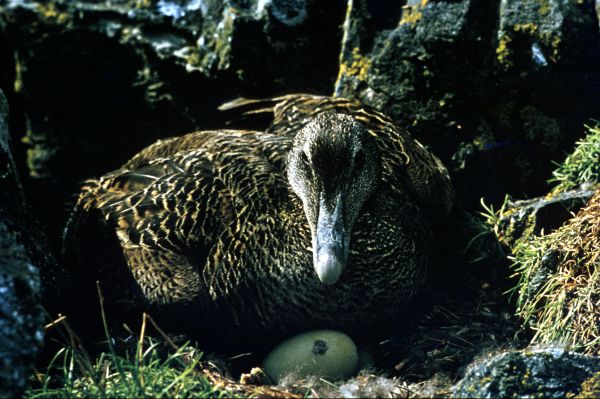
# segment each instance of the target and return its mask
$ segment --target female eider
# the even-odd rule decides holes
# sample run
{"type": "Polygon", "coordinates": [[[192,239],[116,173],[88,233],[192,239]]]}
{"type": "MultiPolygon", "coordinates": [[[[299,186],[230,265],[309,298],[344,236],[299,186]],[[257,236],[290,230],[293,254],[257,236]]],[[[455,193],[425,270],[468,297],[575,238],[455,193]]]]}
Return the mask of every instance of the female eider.
{"type": "MultiPolygon", "coordinates": [[[[76,275],[88,281],[99,280],[107,298],[122,310],[128,307],[150,309],[168,321],[166,328],[191,334],[258,340],[270,340],[308,329],[335,329],[357,334],[395,319],[423,284],[433,247],[426,214],[440,218],[452,207],[453,195],[447,172],[438,160],[385,116],[352,100],[293,94],[273,100],[274,122],[266,132],[231,130],[202,131],[160,141],[141,151],[117,170],[84,184],[67,228],[66,247],[76,275]]],[[[238,102],[228,106],[249,106],[253,102],[238,102]]]]}

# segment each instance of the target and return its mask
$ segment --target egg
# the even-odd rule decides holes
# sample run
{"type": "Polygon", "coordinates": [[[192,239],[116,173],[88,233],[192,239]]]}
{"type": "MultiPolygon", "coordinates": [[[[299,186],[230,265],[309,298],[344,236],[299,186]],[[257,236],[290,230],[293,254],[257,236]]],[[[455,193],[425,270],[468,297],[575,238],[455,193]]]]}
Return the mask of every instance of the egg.
{"type": "Polygon", "coordinates": [[[280,344],[268,354],[263,363],[263,368],[268,376],[277,384],[286,376],[290,375],[296,378],[304,378],[310,376],[316,376],[331,380],[339,380],[349,378],[357,372],[359,358],[356,346],[352,339],[346,334],[331,330],[314,330],[291,337],[280,344]]]}

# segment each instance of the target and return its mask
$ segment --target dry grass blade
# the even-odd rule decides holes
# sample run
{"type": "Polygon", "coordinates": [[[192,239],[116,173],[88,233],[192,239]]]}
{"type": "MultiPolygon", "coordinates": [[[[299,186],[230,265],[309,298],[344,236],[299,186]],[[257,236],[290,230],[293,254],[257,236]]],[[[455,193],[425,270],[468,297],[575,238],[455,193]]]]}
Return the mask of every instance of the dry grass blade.
{"type": "Polygon", "coordinates": [[[535,332],[533,342],[544,344],[560,342],[589,354],[600,354],[600,268],[598,262],[598,249],[600,245],[600,189],[584,209],[563,226],[550,234],[521,242],[513,248],[516,270],[516,274],[520,279],[516,287],[518,313],[535,332]]]}

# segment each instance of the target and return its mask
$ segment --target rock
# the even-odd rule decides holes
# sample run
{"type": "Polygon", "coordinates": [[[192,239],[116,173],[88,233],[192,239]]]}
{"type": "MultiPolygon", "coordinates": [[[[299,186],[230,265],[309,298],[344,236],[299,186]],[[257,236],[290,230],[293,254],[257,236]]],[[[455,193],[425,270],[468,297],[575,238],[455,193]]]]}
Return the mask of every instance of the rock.
{"type": "Polygon", "coordinates": [[[27,247],[24,243],[23,226],[27,221],[24,215],[22,190],[19,183],[14,162],[10,150],[10,140],[8,132],[8,106],[5,98],[0,90],[0,354],[0,396],[9,398],[21,396],[26,385],[33,363],[43,339],[41,307],[39,307],[40,291],[40,283],[37,269],[33,263],[27,247]]]}
{"type": "Polygon", "coordinates": [[[438,0],[411,0],[407,2],[351,0],[345,24],[340,71],[336,85],[336,94],[355,97],[384,111],[412,130],[415,136],[439,155],[451,170],[459,198],[466,207],[475,207],[482,196],[495,203],[500,203],[505,193],[542,195],[554,160],[562,158],[563,151],[574,142],[598,100],[598,21],[592,0],[577,1],[547,0],[534,1],[510,0],[463,0],[450,2],[438,0]]]}
{"type": "Polygon", "coordinates": [[[511,249],[519,240],[528,239],[543,232],[548,233],[560,227],[587,203],[595,192],[595,187],[590,184],[584,184],[578,188],[559,193],[555,195],[548,195],[528,200],[521,200],[513,201],[508,199],[499,214],[499,218],[494,227],[499,240],[511,249]]]}
{"type": "Polygon", "coordinates": [[[43,1],[25,0],[0,4],[0,43],[3,67],[14,65],[14,83],[6,78],[2,87],[20,106],[21,113],[13,118],[17,127],[15,135],[26,144],[26,162],[30,179],[24,175],[26,192],[35,192],[33,207],[47,225],[61,226],[63,204],[71,200],[68,196],[83,179],[104,173],[119,166],[135,152],[160,138],[186,133],[200,128],[223,127],[225,117],[216,111],[218,105],[241,95],[264,96],[293,91],[310,91],[330,93],[337,67],[344,8],[342,3],[311,0],[238,1],[192,0],[43,1]]]}
{"type": "Polygon", "coordinates": [[[553,348],[517,351],[509,351],[475,363],[469,367],[464,378],[453,387],[451,396],[456,397],[505,398],[530,397],[561,398],[582,395],[597,397],[600,393],[597,382],[600,377],[600,358],[572,353],[562,349],[553,348]]]}

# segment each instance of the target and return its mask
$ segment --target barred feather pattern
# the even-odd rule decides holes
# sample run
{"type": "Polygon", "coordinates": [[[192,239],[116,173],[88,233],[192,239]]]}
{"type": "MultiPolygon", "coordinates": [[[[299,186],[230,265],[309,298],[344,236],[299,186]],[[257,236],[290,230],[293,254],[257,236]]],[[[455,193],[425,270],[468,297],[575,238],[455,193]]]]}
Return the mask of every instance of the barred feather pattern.
{"type": "MultiPolygon", "coordinates": [[[[130,272],[145,304],[154,306],[195,304],[199,314],[182,315],[181,319],[206,319],[204,329],[223,336],[254,337],[276,337],[311,328],[337,328],[351,333],[372,329],[372,324],[396,318],[422,285],[430,259],[431,233],[421,208],[428,205],[443,214],[450,208],[452,193],[446,171],[436,158],[394,125],[388,118],[351,100],[298,95],[275,99],[274,122],[266,132],[231,130],[204,131],[160,141],[141,151],[119,169],[84,183],[67,229],[67,247],[76,247],[90,237],[77,235],[83,224],[106,226],[118,239],[121,249],[111,263],[83,273],[101,279],[107,290],[119,286],[116,270],[130,272]],[[296,132],[314,115],[324,110],[347,113],[365,124],[378,143],[384,167],[380,188],[364,205],[351,236],[349,256],[346,269],[337,283],[329,287],[320,282],[313,268],[311,233],[300,201],[291,190],[285,174],[286,158],[296,132]]],[[[78,268],[92,267],[96,254],[74,251],[78,268]]],[[[127,291],[111,293],[126,302],[127,291]]],[[[141,300],[132,296],[132,302],[141,300]]]]}
{"type": "Polygon", "coordinates": [[[271,108],[275,118],[268,131],[278,134],[292,135],[308,123],[311,118],[320,113],[333,111],[347,114],[364,124],[375,138],[383,158],[383,181],[393,191],[411,190],[420,205],[436,217],[446,217],[453,207],[455,196],[447,170],[440,160],[419,142],[411,137],[407,131],[399,127],[386,115],[353,99],[302,94],[300,95],[289,95],[275,98],[276,104],[271,108]]]}

